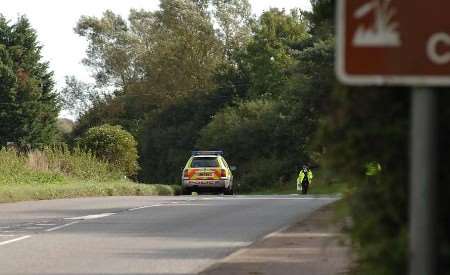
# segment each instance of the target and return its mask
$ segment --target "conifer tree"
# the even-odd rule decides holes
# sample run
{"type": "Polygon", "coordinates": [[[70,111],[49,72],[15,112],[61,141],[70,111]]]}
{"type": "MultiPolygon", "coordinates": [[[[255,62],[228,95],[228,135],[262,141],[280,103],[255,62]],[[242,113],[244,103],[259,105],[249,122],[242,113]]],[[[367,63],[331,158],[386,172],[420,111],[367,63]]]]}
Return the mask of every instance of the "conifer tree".
{"type": "Polygon", "coordinates": [[[53,74],[49,69],[48,63],[42,61],[41,48],[37,40],[37,35],[26,18],[21,16],[13,25],[0,14],[0,146],[4,146],[8,142],[15,142],[21,144],[29,144],[33,146],[50,143],[54,141],[56,134],[56,121],[59,111],[59,106],[54,88],[53,74]]]}

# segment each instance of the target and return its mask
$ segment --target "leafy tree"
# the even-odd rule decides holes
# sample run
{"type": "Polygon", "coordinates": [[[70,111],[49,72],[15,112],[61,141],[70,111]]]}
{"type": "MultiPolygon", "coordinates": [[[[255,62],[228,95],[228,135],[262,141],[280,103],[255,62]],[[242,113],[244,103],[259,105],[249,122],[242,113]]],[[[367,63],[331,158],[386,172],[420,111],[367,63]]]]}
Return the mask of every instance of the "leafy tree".
{"type": "Polygon", "coordinates": [[[246,0],[211,0],[213,8],[213,17],[219,27],[218,29],[219,37],[223,44],[225,58],[229,61],[233,61],[233,56],[237,50],[242,49],[247,45],[251,37],[251,30],[254,20],[251,14],[251,4],[246,0]]]}
{"type": "Polygon", "coordinates": [[[0,15],[0,138],[0,145],[4,145],[8,142],[14,142],[33,145],[50,143],[54,141],[57,132],[56,125],[56,119],[59,112],[59,106],[53,89],[54,85],[52,74],[49,70],[48,63],[42,62],[41,47],[38,43],[36,34],[25,17],[20,17],[14,24],[10,24],[4,17],[0,15]]]}
{"type": "Polygon", "coordinates": [[[84,82],[77,80],[75,76],[66,76],[65,79],[66,86],[59,92],[59,99],[63,108],[68,111],[77,118],[89,111],[94,105],[104,102],[110,95],[108,92],[103,89],[98,88],[96,85],[84,83],[84,82]]]}
{"type": "Polygon", "coordinates": [[[198,147],[208,149],[223,149],[232,163],[239,166],[240,179],[244,190],[248,190],[257,187],[267,186],[278,182],[280,177],[287,179],[290,173],[295,173],[296,164],[289,163],[289,160],[285,154],[290,151],[295,151],[297,160],[304,159],[304,155],[294,148],[288,148],[287,144],[292,140],[291,133],[288,129],[287,116],[284,112],[283,106],[278,102],[274,100],[258,99],[259,100],[245,101],[240,103],[235,106],[228,107],[216,114],[211,122],[201,130],[198,142],[198,147]],[[268,176],[269,170],[271,175],[268,176]],[[265,173],[261,173],[264,169],[265,173]]]}
{"type": "Polygon", "coordinates": [[[88,38],[89,46],[84,63],[95,70],[95,75],[99,85],[111,83],[115,85],[119,95],[125,94],[142,95],[143,100],[156,102],[160,104],[171,104],[175,99],[189,97],[194,91],[209,91],[213,85],[211,78],[221,58],[220,44],[215,35],[213,26],[208,16],[200,10],[196,4],[189,0],[163,0],[160,5],[161,9],[155,12],[131,10],[128,23],[110,11],[105,12],[102,18],[88,17],[82,17],[77,26],[76,31],[79,35],[88,38]]]}
{"type": "Polygon", "coordinates": [[[295,62],[292,50],[292,45],[306,39],[309,35],[306,30],[306,25],[301,15],[294,10],[289,16],[283,11],[273,9],[261,15],[253,30],[254,34],[243,55],[242,69],[248,76],[251,84],[250,95],[254,97],[260,96],[275,97],[287,88],[289,76],[288,73],[289,69],[295,62]]]}
{"type": "Polygon", "coordinates": [[[139,167],[137,161],[138,157],[137,148],[137,143],[133,136],[119,126],[113,126],[106,124],[101,126],[89,129],[78,141],[80,147],[87,149],[94,153],[98,158],[107,161],[129,176],[135,176],[139,167]]]}
{"type": "Polygon", "coordinates": [[[142,131],[139,138],[140,142],[140,150],[141,154],[140,161],[142,167],[149,167],[149,169],[143,169],[140,176],[141,180],[147,182],[154,182],[177,183],[180,176],[180,168],[184,166],[191,150],[195,149],[197,140],[201,129],[211,121],[215,113],[222,108],[226,103],[226,99],[219,94],[211,94],[206,96],[200,95],[195,95],[183,101],[151,113],[143,124],[142,131]]]}

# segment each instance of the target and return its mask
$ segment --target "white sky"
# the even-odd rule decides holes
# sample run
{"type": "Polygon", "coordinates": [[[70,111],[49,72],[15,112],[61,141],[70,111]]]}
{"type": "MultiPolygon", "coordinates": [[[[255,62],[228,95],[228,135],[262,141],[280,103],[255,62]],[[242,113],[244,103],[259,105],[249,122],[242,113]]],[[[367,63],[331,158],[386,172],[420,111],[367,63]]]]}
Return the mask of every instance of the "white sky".
{"type": "MultiPolygon", "coordinates": [[[[1,0],[1,4],[0,13],[14,22],[19,15],[26,15],[31,22],[33,28],[37,31],[39,40],[43,46],[42,53],[45,61],[50,61],[50,68],[54,71],[58,89],[64,86],[64,76],[69,75],[74,75],[78,78],[84,81],[90,81],[90,73],[81,63],[87,44],[84,39],[74,33],[73,29],[81,15],[100,16],[107,8],[127,18],[128,12],[131,8],[153,10],[158,9],[160,0],[70,0],[1,0]]],[[[273,7],[289,9],[296,7],[310,10],[310,5],[309,0],[250,0],[253,9],[253,13],[258,15],[263,11],[273,7]]]]}

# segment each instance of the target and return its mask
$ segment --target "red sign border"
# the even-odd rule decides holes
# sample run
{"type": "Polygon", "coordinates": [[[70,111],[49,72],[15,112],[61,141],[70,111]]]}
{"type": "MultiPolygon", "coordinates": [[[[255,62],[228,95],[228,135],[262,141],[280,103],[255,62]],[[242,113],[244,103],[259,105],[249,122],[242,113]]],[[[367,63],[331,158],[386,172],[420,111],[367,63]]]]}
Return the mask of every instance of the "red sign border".
{"type": "Polygon", "coordinates": [[[349,74],[345,71],[345,55],[346,21],[345,23],[346,14],[345,8],[347,0],[338,0],[336,14],[337,32],[336,43],[337,41],[336,50],[336,63],[335,68],[338,79],[345,84],[359,86],[371,85],[384,86],[450,86],[450,71],[448,77],[442,76],[403,75],[385,75],[381,74],[375,75],[365,75],[363,76],[359,75],[349,74]]]}

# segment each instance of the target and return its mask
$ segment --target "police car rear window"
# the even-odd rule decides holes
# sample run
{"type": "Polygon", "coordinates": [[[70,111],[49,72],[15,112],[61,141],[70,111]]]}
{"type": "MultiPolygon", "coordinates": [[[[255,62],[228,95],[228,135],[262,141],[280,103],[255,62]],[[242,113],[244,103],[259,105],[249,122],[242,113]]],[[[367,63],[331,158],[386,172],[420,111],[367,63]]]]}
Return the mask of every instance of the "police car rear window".
{"type": "Polygon", "coordinates": [[[191,168],[205,168],[216,167],[220,167],[219,163],[216,157],[197,157],[193,159],[191,163],[191,168]]]}

